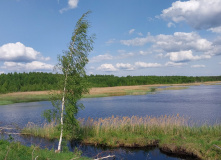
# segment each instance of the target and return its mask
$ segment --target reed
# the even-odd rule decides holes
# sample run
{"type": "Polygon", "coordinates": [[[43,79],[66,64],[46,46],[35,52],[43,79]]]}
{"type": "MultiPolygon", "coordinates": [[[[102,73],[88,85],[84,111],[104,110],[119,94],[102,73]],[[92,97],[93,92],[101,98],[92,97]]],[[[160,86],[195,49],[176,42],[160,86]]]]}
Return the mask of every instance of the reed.
{"type": "MultiPolygon", "coordinates": [[[[219,124],[211,126],[206,125],[202,126],[194,126],[188,124],[188,119],[178,115],[168,116],[167,115],[158,117],[147,116],[143,117],[136,116],[128,117],[118,117],[113,116],[108,118],[102,118],[94,119],[89,117],[88,119],[79,119],[80,129],[76,133],[81,141],[86,144],[103,145],[113,147],[118,147],[122,146],[127,147],[135,147],[158,146],[164,151],[174,153],[181,152],[186,154],[195,155],[199,158],[204,159],[221,159],[221,150],[213,146],[215,145],[221,147],[221,125],[219,124]]],[[[32,131],[32,135],[50,138],[57,138],[56,133],[56,124],[44,124],[41,131],[40,127],[30,123],[25,132],[32,131]]],[[[66,138],[71,137],[67,135],[66,138]]]]}
{"type": "Polygon", "coordinates": [[[29,135],[36,136],[49,139],[53,139],[58,138],[60,133],[58,129],[58,125],[53,121],[50,123],[46,123],[46,122],[41,125],[38,125],[31,122],[28,122],[28,123],[25,128],[23,128],[21,133],[25,135],[29,135]]]}
{"type": "Polygon", "coordinates": [[[115,117],[113,116],[108,118],[104,118],[104,119],[100,118],[96,120],[92,118],[89,117],[87,120],[83,119],[79,119],[79,120],[81,127],[82,133],[84,133],[84,137],[91,134],[87,134],[93,132],[94,136],[99,136],[102,134],[106,134],[110,132],[113,132],[121,134],[124,133],[136,134],[155,135],[155,131],[159,134],[175,134],[175,128],[181,127],[188,126],[188,122],[186,118],[182,117],[181,118],[178,114],[175,116],[161,116],[156,118],[156,117],[149,116],[143,117],[136,116],[128,117],[115,117]]]}

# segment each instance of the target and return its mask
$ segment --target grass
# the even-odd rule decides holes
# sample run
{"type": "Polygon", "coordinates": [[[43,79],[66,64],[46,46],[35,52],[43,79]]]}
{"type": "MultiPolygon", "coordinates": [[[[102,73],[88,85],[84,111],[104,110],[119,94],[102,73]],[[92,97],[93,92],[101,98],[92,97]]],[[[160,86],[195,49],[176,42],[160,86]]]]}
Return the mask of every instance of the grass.
{"type": "Polygon", "coordinates": [[[50,95],[48,91],[37,91],[33,92],[19,92],[4,94],[0,94],[0,105],[4,105],[16,103],[26,102],[43,101],[49,100],[50,95]]]}
{"type": "MultiPolygon", "coordinates": [[[[104,119],[100,118],[96,120],[91,118],[86,119],[79,119],[80,129],[77,134],[79,135],[81,141],[86,144],[101,145],[113,147],[135,147],[158,146],[162,150],[166,152],[173,153],[194,155],[202,159],[221,159],[221,150],[215,147],[214,145],[221,147],[221,126],[220,124],[212,126],[189,126],[187,120],[183,117],[177,116],[172,116],[150,117],[152,116],[140,117],[135,116],[129,117],[114,117],[114,116],[104,119]]],[[[22,132],[51,139],[52,138],[58,138],[59,134],[56,126],[51,124],[43,125],[43,127],[36,126],[32,124],[27,126],[22,132]],[[46,129],[52,127],[56,129],[46,129]]]]}
{"type": "Polygon", "coordinates": [[[3,160],[35,160],[33,159],[42,160],[57,160],[72,159],[85,160],[90,158],[82,157],[80,152],[78,151],[74,152],[68,152],[70,151],[59,153],[55,153],[55,150],[41,149],[37,146],[33,146],[29,147],[22,145],[18,142],[13,142],[9,143],[8,141],[4,140],[0,140],[0,159],[3,160]]]}

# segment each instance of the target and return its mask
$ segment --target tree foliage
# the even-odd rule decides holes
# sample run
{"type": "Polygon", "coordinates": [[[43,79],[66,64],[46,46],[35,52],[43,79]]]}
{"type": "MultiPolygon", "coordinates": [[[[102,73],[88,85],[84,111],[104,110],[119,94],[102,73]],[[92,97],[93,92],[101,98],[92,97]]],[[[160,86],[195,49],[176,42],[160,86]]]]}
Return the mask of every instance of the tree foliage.
{"type": "Polygon", "coordinates": [[[86,78],[85,65],[89,62],[87,57],[89,53],[93,48],[93,43],[94,35],[88,37],[88,28],[90,27],[89,23],[86,19],[87,15],[91,12],[86,12],[88,13],[83,14],[76,24],[71,40],[68,50],[63,52],[63,55],[58,56],[58,63],[56,68],[61,75],[59,80],[61,85],[60,86],[60,90],[59,94],[52,96],[52,103],[55,108],[52,110],[47,110],[44,114],[46,118],[50,120],[50,118],[56,119],[60,118],[60,123],[61,131],[59,143],[58,148],[59,152],[61,149],[61,145],[63,134],[63,129],[65,133],[69,132],[69,135],[74,135],[75,129],[78,128],[78,123],[75,117],[81,107],[82,109],[84,105],[77,102],[82,98],[83,94],[88,92],[88,88],[89,86],[87,80],[86,82],[86,78]]]}
{"type": "MultiPolygon", "coordinates": [[[[221,76],[195,76],[197,77],[187,76],[132,76],[120,77],[112,75],[89,75],[91,76],[86,76],[82,79],[81,83],[85,83],[91,87],[100,87],[123,86],[140,85],[157,84],[169,84],[190,83],[200,82],[213,81],[221,81],[221,76]]],[[[61,74],[56,74],[39,72],[21,73],[13,72],[15,73],[0,74],[0,93],[18,92],[31,91],[39,91],[54,90],[58,90],[60,85],[59,86],[60,79],[64,76],[61,74]]]]}

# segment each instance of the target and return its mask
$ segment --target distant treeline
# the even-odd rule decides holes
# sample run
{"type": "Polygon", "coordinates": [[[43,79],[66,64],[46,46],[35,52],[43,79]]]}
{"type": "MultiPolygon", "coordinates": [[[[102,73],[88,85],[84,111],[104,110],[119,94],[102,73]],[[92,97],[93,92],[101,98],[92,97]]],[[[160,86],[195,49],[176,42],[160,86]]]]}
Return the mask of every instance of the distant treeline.
{"type": "MultiPolygon", "coordinates": [[[[191,83],[197,82],[216,81],[221,81],[221,76],[204,76],[198,77],[176,76],[135,76],[119,77],[112,75],[91,75],[87,77],[89,83],[91,87],[101,87],[124,86],[138,85],[157,84],[170,84],[191,83]]],[[[59,79],[62,75],[57,74],[38,72],[22,73],[18,73],[14,72],[16,73],[0,74],[0,93],[17,92],[22,91],[36,91],[53,90],[57,90],[59,85],[58,86],[59,79]]]]}

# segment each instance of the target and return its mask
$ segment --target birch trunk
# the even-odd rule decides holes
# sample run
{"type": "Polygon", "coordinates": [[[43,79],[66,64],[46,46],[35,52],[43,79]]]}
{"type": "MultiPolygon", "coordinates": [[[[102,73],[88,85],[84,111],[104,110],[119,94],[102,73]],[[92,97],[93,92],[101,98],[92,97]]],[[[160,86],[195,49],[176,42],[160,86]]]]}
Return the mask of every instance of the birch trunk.
{"type": "Polygon", "coordinates": [[[62,102],[61,117],[61,130],[58,146],[58,150],[60,153],[61,149],[61,144],[63,136],[63,121],[64,109],[65,99],[65,95],[67,80],[67,73],[66,71],[65,77],[65,81],[63,93],[62,102]]]}

